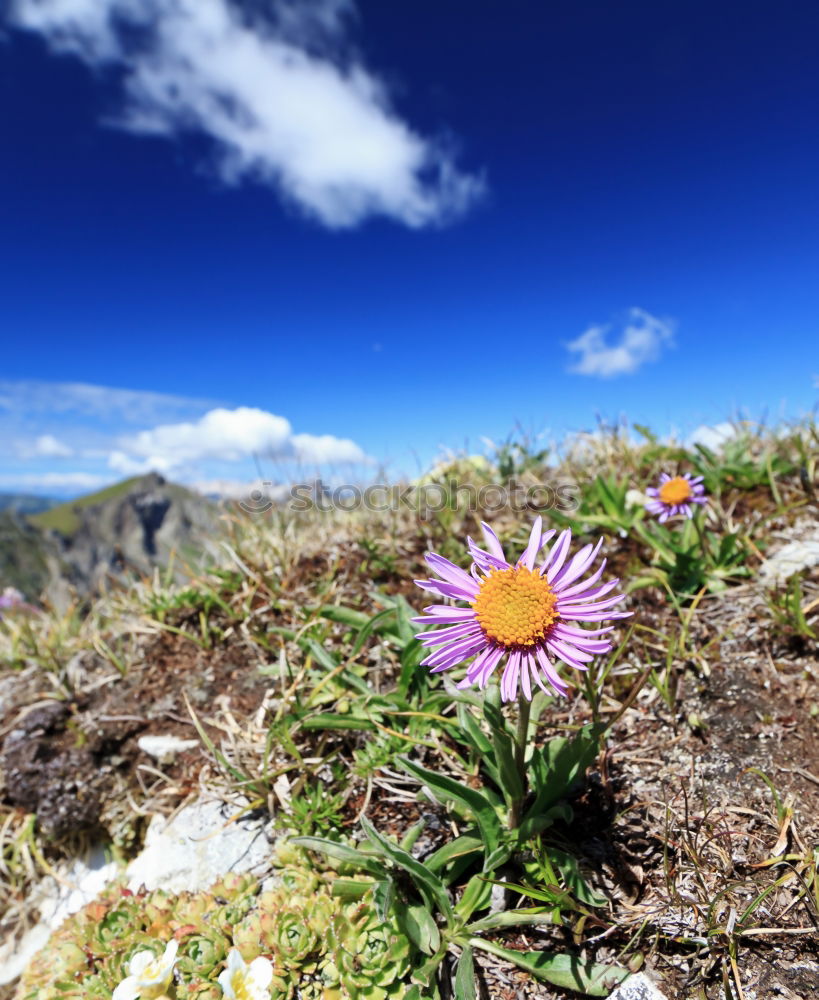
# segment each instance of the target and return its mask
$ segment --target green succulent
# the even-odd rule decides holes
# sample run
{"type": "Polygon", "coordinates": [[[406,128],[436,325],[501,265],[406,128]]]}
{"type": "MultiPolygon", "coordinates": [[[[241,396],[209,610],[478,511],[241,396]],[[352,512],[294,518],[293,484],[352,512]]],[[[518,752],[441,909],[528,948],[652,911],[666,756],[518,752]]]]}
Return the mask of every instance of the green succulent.
{"type": "Polygon", "coordinates": [[[215,927],[209,931],[205,929],[183,939],[175,967],[184,977],[206,979],[216,977],[231,945],[230,941],[219,928],[215,927]]]}
{"type": "Polygon", "coordinates": [[[142,950],[160,955],[172,937],[179,942],[174,981],[174,1000],[223,1000],[218,980],[229,950],[235,946],[247,963],[261,955],[272,962],[271,1000],[395,1000],[404,995],[403,981],[409,972],[409,946],[392,921],[379,920],[370,891],[353,904],[333,892],[336,870],[314,868],[305,852],[282,844],[276,852],[278,883],[264,890],[251,876],[228,875],[206,891],[174,895],[162,890],[132,892],[116,886],[66,921],[25,971],[14,1000],[109,1000],[115,987],[130,974],[130,960],[142,950]]]}
{"type": "Polygon", "coordinates": [[[325,976],[330,982],[337,980],[342,989],[342,995],[369,1000],[384,1000],[388,997],[401,997],[405,991],[401,981],[409,971],[409,943],[392,922],[383,922],[378,916],[370,898],[347,906],[334,917],[329,931],[326,960],[323,968],[325,976]]]}

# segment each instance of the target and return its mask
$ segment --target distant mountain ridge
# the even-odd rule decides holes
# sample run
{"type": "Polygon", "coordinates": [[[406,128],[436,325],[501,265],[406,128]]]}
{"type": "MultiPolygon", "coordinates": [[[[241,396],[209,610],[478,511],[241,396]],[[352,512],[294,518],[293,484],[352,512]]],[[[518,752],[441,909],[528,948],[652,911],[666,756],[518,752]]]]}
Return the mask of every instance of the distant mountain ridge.
{"type": "Polygon", "coordinates": [[[23,515],[33,515],[46,511],[62,502],[55,498],[29,494],[6,493],[0,492],[0,512],[7,511],[23,515]]]}
{"type": "Polygon", "coordinates": [[[84,596],[98,591],[107,579],[143,575],[167,565],[173,553],[181,573],[187,563],[198,565],[206,549],[208,537],[218,530],[218,508],[207,499],[154,473],[122,482],[97,492],[24,517],[12,510],[0,513],[0,584],[15,586],[33,601],[43,594],[53,603],[66,604],[72,590],[84,596]]]}

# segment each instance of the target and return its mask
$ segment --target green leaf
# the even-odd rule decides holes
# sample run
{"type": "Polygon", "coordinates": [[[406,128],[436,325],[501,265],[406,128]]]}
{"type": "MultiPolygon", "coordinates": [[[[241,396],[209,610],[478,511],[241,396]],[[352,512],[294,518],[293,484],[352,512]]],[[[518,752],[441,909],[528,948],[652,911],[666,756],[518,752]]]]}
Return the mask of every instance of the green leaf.
{"type": "Polygon", "coordinates": [[[572,739],[556,738],[548,742],[540,753],[534,753],[530,767],[536,794],[535,800],[526,815],[526,819],[537,817],[561,799],[565,798],[582,779],[586,770],[594,761],[598,752],[600,736],[605,728],[602,724],[588,724],[580,729],[572,739]]]}
{"type": "Polygon", "coordinates": [[[476,910],[485,909],[491,901],[492,882],[476,874],[468,882],[460,899],[456,904],[455,911],[462,920],[468,920],[476,910]]]}
{"type": "Polygon", "coordinates": [[[524,819],[517,831],[517,843],[521,846],[551,826],[558,820],[571,823],[573,813],[571,807],[565,802],[560,802],[538,815],[531,815],[524,819]]]}
{"type": "Polygon", "coordinates": [[[513,741],[505,729],[493,729],[492,735],[499,776],[499,783],[508,804],[521,800],[524,795],[524,789],[515,759],[515,750],[513,741]]]}
{"type": "Polygon", "coordinates": [[[489,952],[510,962],[553,985],[571,989],[590,996],[607,997],[616,985],[624,981],[630,974],[628,970],[618,966],[608,966],[579,959],[569,955],[549,953],[541,950],[524,952],[504,948],[492,942],[479,938],[472,938],[470,942],[473,946],[489,952]]]}
{"type": "Polygon", "coordinates": [[[319,608],[319,614],[326,619],[345,625],[352,629],[358,630],[366,625],[371,618],[364,613],[351,608],[339,605],[325,605],[319,608]]]}
{"type": "Polygon", "coordinates": [[[488,755],[493,753],[492,744],[483,732],[474,716],[464,704],[458,705],[458,720],[461,728],[468,741],[477,752],[483,755],[488,755]]]}
{"type": "Polygon", "coordinates": [[[487,855],[495,851],[500,843],[503,833],[497,813],[489,801],[479,792],[464,785],[445,775],[433,772],[405,757],[399,757],[398,761],[404,769],[422,780],[442,802],[455,801],[472,813],[479,828],[487,855]]]}
{"type": "Polygon", "coordinates": [[[548,847],[549,859],[556,864],[565,883],[576,899],[585,904],[597,907],[606,905],[608,901],[606,897],[597,894],[586,882],[580,873],[577,859],[571,855],[552,847],[548,847]]]}
{"type": "Polygon", "coordinates": [[[487,696],[484,703],[484,716],[492,732],[506,732],[510,737],[513,735],[499,705],[489,698],[489,692],[494,691],[494,685],[487,689],[487,696]]]}
{"type": "Polygon", "coordinates": [[[390,879],[377,882],[373,887],[373,898],[377,914],[380,921],[386,923],[390,915],[394,898],[394,882],[390,879]]]}
{"type": "MultiPolygon", "coordinates": [[[[420,642],[414,639],[404,647],[401,656],[401,668],[398,683],[398,691],[405,698],[412,687],[412,682],[418,674],[420,663],[427,651],[420,642]]],[[[426,682],[427,675],[425,670],[421,675],[426,682]]]]}
{"type": "Polygon", "coordinates": [[[398,595],[396,605],[398,633],[401,640],[405,645],[415,642],[415,632],[417,631],[411,620],[415,614],[414,610],[403,596],[398,595]]]}
{"type": "Polygon", "coordinates": [[[323,838],[305,836],[290,839],[290,843],[321,853],[353,867],[357,867],[381,879],[387,878],[387,873],[382,863],[372,856],[343,844],[323,838]]]}
{"type": "Polygon", "coordinates": [[[320,713],[303,719],[300,723],[300,728],[304,730],[350,730],[373,731],[373,721],[355,716],[335,713],[320,713]]]}
{"type": "Polygon", "coordinates": [[[508,841],[501,844],[495,851],[488,853],[485,859],[483,869],[483,874],[488,874],[493,872],[502,866],[510,857],[512,853],[512,846],[508,841]]]}
{"type": "Polygon", "coordinates": [[[350,653],[349,659],[353,659],[361,649],[369,637],[374,631],[378,631],[379,627],[395,617],[395,609],[390,607],[372,616],[360,630],[350,653]]]}
{"type": "Polygon", "coordinates": [[[546,910],[541,907],[536,908],[523,908],[495,913],[471,924],[466,928],[471,935],[491,930],[514,926],[554,924],[555,920],[555,912],[559,913],[559,908],[546,910]]]}
{"type": "Polygon", "coordinates": [[[464,835],[450,841],[437,850],[425,860],[426,867],[437,874],[452,860],[480,852],[483,846],[483,842],[477,838],[464,835]]]}
{"type": "Polygon", "coordinates": [[[472,947],[468,945],[464,947],[456,966],[454,986],[454,994],[455,1000],[476,1000],[474,960],[472,947]]]}
{"type": "Polygon", "coordinates": [[[396,911],[396,918],[400,928],[417,948],[426,955],[431,955],[438,951],[441,943],[440,932],[432,916],[423,904],[413,904],[411,905],[398,907],[396,911]]]}
{"type": "Polygon", "coordinates": [[[410,852],[417,841],[425,825],[425,820],[421,819],[411,827],[400,841],[400,846],[403,851],[410,852]]]}
{"type": "Polygon", "coordinates": [[[360,822],[365,834],[377,850],[386,858],[409,874],[418,890],[424,898],[430,908],[435,907],[451,922],[454,914],[444,885],[437,876],[409,854],[393,844],[377,831],[366,817],[362,816],[360,822]]]}
{"type": "MultiPolygon", "coordinates": [[[[341,878],[337,878],[333,881],[332,888],[332,895],[346,899],[360,899],[368,893],[373,887],[373,882],[363,882],[351,879],[341,878]]],[[[383,883],[375,883],[379,885],[383,883]]]]}

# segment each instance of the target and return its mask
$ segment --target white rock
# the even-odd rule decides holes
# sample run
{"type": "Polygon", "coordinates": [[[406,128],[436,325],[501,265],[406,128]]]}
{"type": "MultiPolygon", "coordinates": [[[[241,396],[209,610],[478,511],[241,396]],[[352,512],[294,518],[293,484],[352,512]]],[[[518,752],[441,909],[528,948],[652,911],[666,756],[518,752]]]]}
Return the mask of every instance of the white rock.
{"type": "Polygon", "coordinates": [[[149,891],[160,887],[170,892],[193,891],[205,889],[227,873],[243,873],[264,868],[269,861],[272,848],[264,831],[264,820],[243,817],[231,820],[237,811],[217,801],[195,803],[184,808],[168,823],[161,817],[155,816],[148,827],[144,850],[129,865],[126,872],[129,888],[136,892],[143,884],[149,891]]]}
{"type": "Polygon", "coordinates": [[[60,882],[50,877],[43,880],[30,900],[30,904],[39,910],[41,921],[18,940],[9,940],[0,947],[0,985],[8,984],[21,975],[29,961],[46,943],[52,931],[59,927],[63,920],[96,898],[108,883],[116,877],[120,868],[116,863],[108,861],[103,847],[95,847],[83,857],[58,868],[60,882]]]}
{"type": "MultiPolygon", "coordinates": [[[[132,892],[144,884],[149,891],[160,887],[170,892],[204,890],[228,872],[241,873],[252,871],[262,874],[267,867],[271,852],[263,820],[244,817],[231,821],[237,810],[217,801],[200,801],[184,808],[168,824],[162,816],[154,816],[148,828],[144,849],[128,866],[126,873],[132,892]]],[[[48,877],[41,882],[29,902],[40,911],[40,922],[19,939],[0,943],[0,985],[11,983],[22,974],[32,957],[45,946],[51,934],[66,918],[96,898],[122,870],[115,862],[108,862],[103,847],[97,847],[84,857],[58,868],[60,881],[48,877]]]]}
{"type": "Polygon", "coordinates": [[[819,535],[802,540],[790,542],[765,561],[760,568],[760,576],[763,582],[769,585],[781,584],[795,574],[805,569],[819,564],[819,535]]]}
{"type": "Polygon", "coordinates": [[[199,740],[184,740],[171,735],[145,735],[138,739],[138,747],[144,752],[163,763],[171,761],[177,753],[197,747],[199,744],[199,740]]]}
{"type": "Polygon", "coordinates": [[[644,973],[637,973],[627,979],[610,994],[608,1000],[669,1000],[644,973]]]}

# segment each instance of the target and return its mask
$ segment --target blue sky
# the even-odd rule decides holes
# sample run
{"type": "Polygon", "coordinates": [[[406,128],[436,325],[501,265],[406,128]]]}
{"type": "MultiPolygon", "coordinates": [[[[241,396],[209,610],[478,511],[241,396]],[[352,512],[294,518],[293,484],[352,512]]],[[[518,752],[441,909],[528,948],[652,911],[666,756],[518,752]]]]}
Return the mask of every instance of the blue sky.
{"type": "Polygon", "coordinates": [[[224,0],[9,0],[0,6],[0,228],[0,358],[0,488],[74,494],[151,466],[192,484],[288,477],[295,468],[415,470],[445,448],[481,450],[483,438],[502,439],[515,427],[552,437],[622,415],[666,433],[719,422],[739,411],[773,420],[809,411],[816,399],[819,247],[819,8],[812,4],[510,2],[339,0],[234,3],[224,0]]]}

